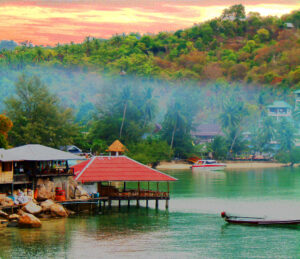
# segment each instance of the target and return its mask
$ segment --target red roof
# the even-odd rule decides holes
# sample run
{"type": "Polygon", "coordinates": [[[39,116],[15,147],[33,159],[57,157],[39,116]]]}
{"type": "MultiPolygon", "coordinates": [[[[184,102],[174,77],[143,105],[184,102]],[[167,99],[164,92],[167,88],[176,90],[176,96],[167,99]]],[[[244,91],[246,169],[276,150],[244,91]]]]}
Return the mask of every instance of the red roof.
{"type": "Polygon", "coordinates": [[[104,157],[94,157],[89,160],[85,161],[73,166],[75,174],[75,180],[82,182],[90,182],[113,181],[172,181],[176,181],[177,179],[144,165],[136,161],[125,156],[108,156],[104,157]]]}

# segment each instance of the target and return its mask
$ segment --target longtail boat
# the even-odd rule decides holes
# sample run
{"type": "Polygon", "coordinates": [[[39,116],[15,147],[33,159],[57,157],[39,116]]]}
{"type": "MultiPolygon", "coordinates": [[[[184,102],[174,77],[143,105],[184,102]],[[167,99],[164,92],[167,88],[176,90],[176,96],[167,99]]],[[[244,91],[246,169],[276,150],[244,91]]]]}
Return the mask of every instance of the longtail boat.
{"type": "Polygon", "coordinates": [[[227,215],[226,212],[222,212],[221,215],[221,216],[226,222],[234,224],[238,224],[255,225],[291,225],[300,224],[300,219],[269,219],[266,217],[251,217],[237,216],[227,215]]]}

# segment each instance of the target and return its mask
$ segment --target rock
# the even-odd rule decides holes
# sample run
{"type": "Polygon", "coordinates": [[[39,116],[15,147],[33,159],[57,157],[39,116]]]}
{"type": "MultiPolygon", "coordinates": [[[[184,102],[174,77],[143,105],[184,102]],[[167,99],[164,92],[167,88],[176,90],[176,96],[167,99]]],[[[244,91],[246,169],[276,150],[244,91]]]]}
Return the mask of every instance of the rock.
{"type": "Polygon", "coordinates": [[[80,198],[82,196],[89,196],[87,191],[85,190],[84,189],[82,186],[78,185],[75,192],[75,196],[76,198],[80,198]]]}
{"type": "Polygon", "coordinates": [[[74,211],[67,209],[66,210],[68,215],[75,215],[76,213],[74,211]]]}
{"type": "Polygon", "coordinates": [[[82,196],[78,199],[82,200],[86,200],[90,198],[89,196],[84,196],[86,195],[82,196]]]}
{"type": "Polygon", "coordinates": [[[55,216],[62,217],[66,217],[68,216],[67,212],[63,206],[59,204],[53,204],[52,206],[51,204],[50,210],[52,215],[55,216]]]}
{"type": "Polygon", "coordinates": [[[1,210],[0,211],[0,217],[7,219],[8,218],[8,214],[1,210]]]}
{"type": "Polygon", "coordinates": [[[4,206],[13,206],[14,205],[14,201],[10,198],[8,197],[6,197],[1,200],[1,205],[4,206]]]}
{"type": "Polygon", "coordinates": [[[55,197],[54,183],[48,179],[42,180],[43,179],[39,179],[37,185],[37,199],[40,200],[54,199],[55,197]]]}
{"type": "Polygon", "coordinates": [[[42,211],[42,207],[38,205],[31,201],[29,201],[23,208],[24,211],[29,213],[32,214],[38,214],[42,211]]]}
{"type": "Polygon", "coordinates": [[[20,215],[16,214],[12,214],[8,216],[8,218],[10,221],[17,220],[19,219],[20,215]]]}
{"type": "Polygon", "coordinates": [[[25,214],[25,212],[24,211],[20,209],[20,211],[19,209],[17,214],[21,216],[25,214]]]}
{"type": "Polygon", "coordinates": [[[45,212],[45,211],[49,211],[51,206],[54,204],[55,204],[55,202],[49,199],[45,201],[40,204],[41,208],[42,206],[42,211],[45,212]]]}
{"type": "Polygon", "coordinates": [[[75,195],[76,189],[78,185],[78,184],[74,179],[74,178],[70,176],[68,179],[69,185],[69,195],[71,199],[75,199],[75,195]]]}
{"type": "Polygon", "coordinates": [[[46,214],[42,213],[38,215],[39,218],[46,219],[52,218],[52,215],[50,214],[46,214]]]}
{"type": "Polygon", "coordinates": [[[41,222],[38,218],[33,215],[28,213],[24,213],[23,215],[19,217],[19,218],[18,226],[21,227],[38,228],[41,227],[41,222]]]}

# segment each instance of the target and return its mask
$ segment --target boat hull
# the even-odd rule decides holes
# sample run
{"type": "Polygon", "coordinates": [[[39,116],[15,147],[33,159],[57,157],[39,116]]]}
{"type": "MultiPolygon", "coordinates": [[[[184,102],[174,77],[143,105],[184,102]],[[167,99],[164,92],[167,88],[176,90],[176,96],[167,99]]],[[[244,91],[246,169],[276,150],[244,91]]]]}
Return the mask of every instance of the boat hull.
{"type": "Polygon", "coordinates": [[[254,220],[256,219],[250,220],[238,219],[234,219],[227,218],[225,221],[232,224],[238,224],[255,225],[293,225],[300,224],[300,220],[254,220]]]}
{"type": "Polygon", "coordinates": [[[224,170],[226,166],[227,165],[194,165],[193,164],[192,169],[199,170],[204,170],[213,171],[224,170]]]}

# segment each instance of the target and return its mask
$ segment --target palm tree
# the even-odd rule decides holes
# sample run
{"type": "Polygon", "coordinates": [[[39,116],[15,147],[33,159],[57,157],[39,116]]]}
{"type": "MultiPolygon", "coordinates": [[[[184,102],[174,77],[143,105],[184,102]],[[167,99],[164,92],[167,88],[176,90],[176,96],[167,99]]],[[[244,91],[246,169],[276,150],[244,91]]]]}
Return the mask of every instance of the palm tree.
{"type": "Polygon", "coordinates": [[[154,117],[155,105],[153,101],[153,97],[152,92],[153,94],[153,89],[151,88],[147,88],[146,90],[146,94],[145,94],[143,110],[144,110],[144,119],[143,128],[145,128],[147,124],[147,121],[151,121],[154,117]]]}
{"type": "Polygon", "coordinates": [[[219,119],[220,119],[223,130],[228,133],[227,134],[228,138],[231,139],[231,143],[230,148],[228,155],[232,150],[235,144],[237,139],[241,133],[242,129],[242,122],[244,118],[248,115],[248,110],[244,107],[244,103],[238,101],[238,102],[234,100],[230,100],[224,103],[223,112],[220,116],[219,119]]]}
{"type": "Polygon", "coordinates": [[[170,127],[167,127],[172,129],[172,131],[170,145],[170,151],[172,150],[174,143],[176,130],[177,131],[185,132],[186,128],[187,121],[184,115],[182,114],[181,109],[181,105],[177,102],[174,103],[174,104],[170,106],[166,115],[166,124],[170,127]]]}
{"type": "Polygon", "coordinates": [[[121,140],[122,136],[122,133],[125,120],[127,109],[128,103],[130,98],[131,92],[130,94],[130,90],[128,86],[126,86],[123,90],[122,95],[121,93],[121,98],[124,106],[123,107],[123,112],[122,121],[120,129],[119,137],[121,140]]]}

